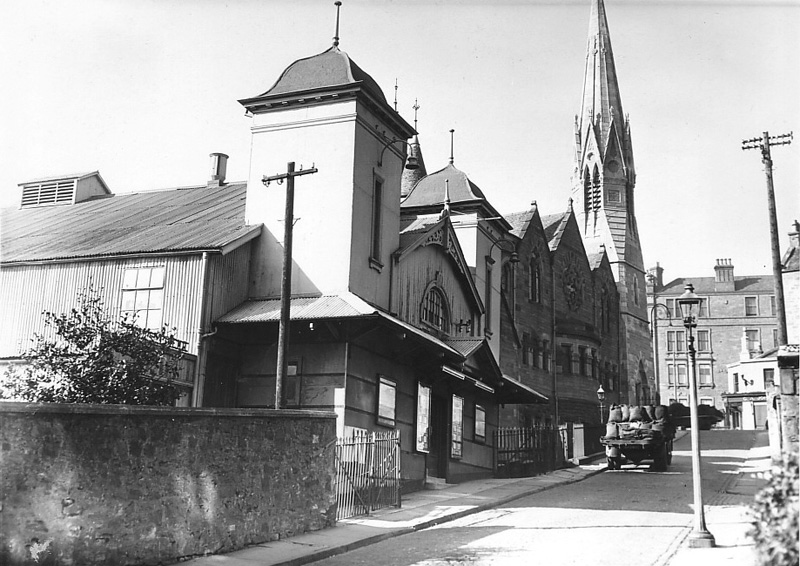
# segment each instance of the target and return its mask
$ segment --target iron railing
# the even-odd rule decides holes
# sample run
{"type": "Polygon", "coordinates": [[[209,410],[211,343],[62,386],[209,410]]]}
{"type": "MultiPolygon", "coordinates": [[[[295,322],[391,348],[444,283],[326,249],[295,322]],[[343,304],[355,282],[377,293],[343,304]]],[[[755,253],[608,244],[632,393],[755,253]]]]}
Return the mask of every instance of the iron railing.
{"type": "Polygon", "coordinates": [[[337,520],[360,515],[364,515],[381,508],[391,506],[400,507],[400,434],[398,430],[386,432],[356,432],[350,437],[337,439],[336,452],[336,474],[337,520]]]}
{"type": "Polygon", "coordinates": [[[499,428],[494,433],[495,459],[495,476],[500,477],[526,477],[546,473],[560,467],[560,459],[557,455],[559,444],[559,430],[552,428],[529,427],[531,428],[499,428]]]}

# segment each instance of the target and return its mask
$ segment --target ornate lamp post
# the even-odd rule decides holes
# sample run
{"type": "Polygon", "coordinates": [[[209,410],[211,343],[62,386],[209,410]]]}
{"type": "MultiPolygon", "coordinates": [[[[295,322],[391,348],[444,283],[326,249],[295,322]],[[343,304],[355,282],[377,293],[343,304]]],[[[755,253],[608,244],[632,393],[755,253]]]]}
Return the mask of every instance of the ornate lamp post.
{"type": "Polygon", "coordinates": [[[601,384],[597,391],[597,397],[599,402],[600,410],[600,423],[603,424],[604,408],[605,392],[601,384]]]}
{"type": "Polygon", "coordinates": [[[701,465],[696,374],[695,366],[696,354],[692,329],[697,327],[694,309],[700,304],[701,300],[693,291],[693,285],[688,283],[683,294],[678,297],[677,301],[682,312],[683,320],[688,335],[689,371],[690,414],[692,453],[692,472],[694,503],[694,523],[693,530],[689,536],[689,546],[693,548],[709,548],[715,546],[715,537],[706,529],[702,491],[701,465]]]}

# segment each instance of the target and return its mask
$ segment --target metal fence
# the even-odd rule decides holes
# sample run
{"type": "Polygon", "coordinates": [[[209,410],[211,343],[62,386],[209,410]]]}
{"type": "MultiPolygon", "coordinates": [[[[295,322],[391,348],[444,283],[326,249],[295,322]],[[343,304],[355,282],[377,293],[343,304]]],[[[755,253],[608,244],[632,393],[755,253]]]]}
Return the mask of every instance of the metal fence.
{"type": "Polygon", "coordinates": [[[346,438],[338,439],[336,447],[336,474],[337,520],[355,516],[368,514],[372,511],[389,506],[400,506],[400,432],[395,431],[373,433],[365,432],[357,432],[346,438]]]}
{"type": "Polygon", "coordinates": [[[560,466],[560,459],[557,455],[559,444],[559,430],[552,428],[533,428],[501,428],[496,430],[494,434],[495,458],[495,473],[498,478],[525,477],[546,473],[555,469],[560,466]]]}

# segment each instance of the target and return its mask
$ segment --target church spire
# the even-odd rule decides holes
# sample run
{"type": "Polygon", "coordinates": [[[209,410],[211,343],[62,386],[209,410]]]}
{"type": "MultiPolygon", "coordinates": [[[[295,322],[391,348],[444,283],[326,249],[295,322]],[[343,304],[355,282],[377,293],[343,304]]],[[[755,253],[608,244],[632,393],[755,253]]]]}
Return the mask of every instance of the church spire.
{"type": "Polygon", "coordinates": [[[605,8],[603,0],[593,0],[591,8],[581,110],[576,120],[579,156],[589,141],[588,137],[594,137],[594,141],[598,146],[598,150],[603,158],[608,147],[616,144],[620,153],[627,153],[627,121],[623,112],[605,8]]]}

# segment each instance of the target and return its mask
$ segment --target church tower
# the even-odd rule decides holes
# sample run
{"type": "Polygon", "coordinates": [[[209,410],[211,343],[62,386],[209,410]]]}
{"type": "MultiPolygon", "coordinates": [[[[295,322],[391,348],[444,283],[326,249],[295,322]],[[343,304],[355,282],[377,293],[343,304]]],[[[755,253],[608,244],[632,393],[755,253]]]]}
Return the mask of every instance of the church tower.
{"type": "Polygon", "coordinates": [[[573,180],[574,207],[588,254],[604,245],[613,270],[620,296],[620,316],[624,366],[620,370],[620,393],[628,395],[628,402],[633,404],[654,402],[655,390],[652,353],[647,315],[645,272],[634,207],[635,172],[629,120],[623,111],[605,9],[603,0],[592,0],[581,108],[575,120],[576,159],[573,180]]]}

